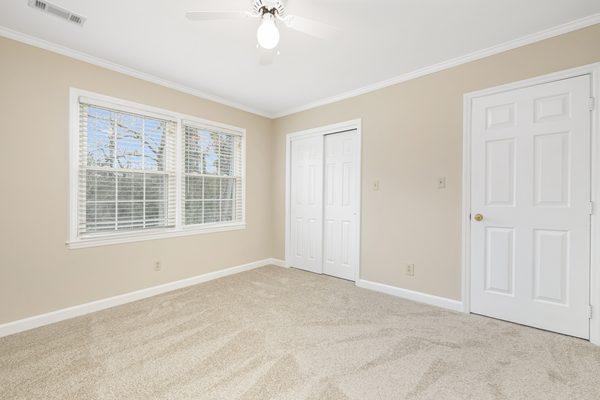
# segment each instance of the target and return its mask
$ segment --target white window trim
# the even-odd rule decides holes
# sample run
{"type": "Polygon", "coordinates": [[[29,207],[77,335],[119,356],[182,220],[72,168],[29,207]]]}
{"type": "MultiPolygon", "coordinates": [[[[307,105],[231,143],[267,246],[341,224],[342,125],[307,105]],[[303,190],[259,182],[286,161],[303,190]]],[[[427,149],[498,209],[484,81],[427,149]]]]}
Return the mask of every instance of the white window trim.
{"type": "Polygon", "coordinates": [[[244,229],[246,228],[246,133],[245,129],[155,107],[145,105],[100,94],[71,87],[69,95],[69,206],[69,236],[66,244],[69,249],[73,249],[168,238],[244,229]],[[131,232],[116,232],[97,234],[82,238],[78,237],[77,222],[78,201],[77,197],[79,169],[79,108],[80,98],[85,98],[96,104],[102,104],[111,108],[172,120],[177,122],[176,139],[176,222],[175,227],[131,232]],[[182,151],[183,141],[183,123],[206,128],[213,129],[226,133],[240,135],[242,139],[242,220],[234,222],[186,226],[182,222],[182,200],[181,196],[183,169],[182,151]]]}

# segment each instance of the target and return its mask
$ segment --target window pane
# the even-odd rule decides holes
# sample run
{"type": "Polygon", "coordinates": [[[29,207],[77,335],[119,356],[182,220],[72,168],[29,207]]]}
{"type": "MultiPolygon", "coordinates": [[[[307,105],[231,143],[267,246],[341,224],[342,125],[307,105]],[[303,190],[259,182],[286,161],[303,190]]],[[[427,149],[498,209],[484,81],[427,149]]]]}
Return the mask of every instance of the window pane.
{"type": "Polygon", "coordinates": [[[185,181],[185,199],[203,199],[203,178],[195,176],[186,176],[185,181]]]}
{"type": "Polygon", "coordinates": [[[164,171],[166,139],[166,122],[152,119],[144,119],[144,170],[149,171],[164,171]]]}
{"type": "Polygon", "coordinates": [[[89,106],[88,108],[87,131],[87,165],[94,167],[112,167],[114,163],[114,138],[112,114],[111,111],[106,110],[89,106]]]}
{"type": "Polygon", "coordinates": [[[143,228],[143,202],[118,202],[118,214],[117,229],[128,229],[143,228]]]}
{"type": "Polygon", "coordinates": [[[186,173],[202,173],[202,149],[201,142],[202,138],[198,130],[194,128],[189,127],[185,127],[185,169],[186,173]]]}
{"type": "Polygon", "coordinates": [[[150,202],[145,202],[145,215],[146,227],[156,227],[164,225],[165,214],[165,203],[161,201],[154,201],[150,202]]]}
{"type": "Polygon", "coordinates": [[[118,113],[116,118],[117,150],[116,167],[124,169],[135,169],[139,170],[143,169],[143,163],[142,159],[143,149],[143,118],[135,115],[129,114],[118,113]]]}
{"type": "Polygon", "coordinates": [[[100,171],[88,170],[86,173],[86,197],[87,201],[115,201],[115,192],[116,188],[115,183],[115,173],[108,171],[100,171]]]}
{"type": "Polygon", "coordinates": [[[221,221],[224,222],[232,221],[233,219],[233,201],[231,200],[225,200],[221,202],[221,221]]]}
{"type": "Polygon", "coordinates": [[[194,224],[202,224],[203,206],[203,202],[199,200],[195,200],[193,201],[185,201],[185,224],[189,225],[194,224]]]}
{"type": "Polygon", "coordinates": [[[167,178],[165,175],[151,174],[145,174],[145,200],[164,200],[165,198],[167,182],[167,178]]]}
{"type": "Polygon", "coordinates": [[[185,169],[187,173],[196,173],[214,175],[218,174],[219,155],[219,135],[211,132],[191,127],[185,127],[185,169]]]}
{"type": "Polygon", "coordinates": [[[204,223],[212,223],[220,221],[220,201],[204,201],[204,223]]]}
{"type": "Polygon", "coordinates": [[[222,179],[221,180],[221,193],[220,198],[223,199],[233,199],[234,189],[234,185],[235,179],[224,178],[222,179]]]}
{"type": "Polygon", "coordinates": [[[233,175],[234,139],[232,135],[219,134],[219,175],[224,176],[231,176],[233,175]]]}
{"type": "Polygon", "coordinates": [[[86,205],[86,227],[87,231],[96,232],[98,231],[115,230],[115,202],[107,203],[102,203],[88,202],[86,205]]]}
{"type": "Polygon", "coordinates": [[[204,199],[220,199],[220,184],[221,178],[204,177],[204,199]]]}
{"type": "Polygon", "coordinates": [[[144,177],[144,173],[122,173],[117,173],[118,185],[118,201],[129,200],[143,200],[144,192],[143,193],[144,177]]]}
{"type": "Polygon", "coordinates": [[[203,136],[205,139],[203,146],[203,173],[206,174],[216,175],[218,172],[218,136],[220,135],[210,132],[203,132],[203,136]]]}

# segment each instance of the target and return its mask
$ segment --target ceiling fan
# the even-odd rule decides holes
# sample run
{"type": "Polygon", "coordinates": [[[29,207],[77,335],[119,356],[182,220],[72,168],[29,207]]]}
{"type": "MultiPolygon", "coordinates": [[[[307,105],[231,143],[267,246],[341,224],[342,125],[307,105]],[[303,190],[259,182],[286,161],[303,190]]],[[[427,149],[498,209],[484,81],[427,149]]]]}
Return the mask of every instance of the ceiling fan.
{"type": "Polygon", "coordinates": [[[258,46],[263,49],[268,51],[276,49],[280,38],[279,30],[276,24],[281,23],[291,29],[319,38],[328,38],[336,34],[338,29],[330,25],[307,18],[302,17],[295,15],[288,14],[283,0],[252,0],[250,11],[191,11],[186,13],[187,18],[194,21],[223,20],[246,18],[260,18],[261,22],[257,30],[257,36],[258,46]]]}

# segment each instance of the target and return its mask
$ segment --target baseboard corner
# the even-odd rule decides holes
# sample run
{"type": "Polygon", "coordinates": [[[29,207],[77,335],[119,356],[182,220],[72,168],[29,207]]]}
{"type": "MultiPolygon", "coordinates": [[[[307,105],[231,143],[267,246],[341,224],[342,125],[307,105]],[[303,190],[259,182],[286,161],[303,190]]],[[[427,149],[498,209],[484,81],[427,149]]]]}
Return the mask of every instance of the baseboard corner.
{"type": "Polygon", "coordinates": [[[287,268],[286,262],[284,260],[276,258],[270,258],[269,260],[269,264],[271,265],[275,265],[275,266],[287,268]]]}

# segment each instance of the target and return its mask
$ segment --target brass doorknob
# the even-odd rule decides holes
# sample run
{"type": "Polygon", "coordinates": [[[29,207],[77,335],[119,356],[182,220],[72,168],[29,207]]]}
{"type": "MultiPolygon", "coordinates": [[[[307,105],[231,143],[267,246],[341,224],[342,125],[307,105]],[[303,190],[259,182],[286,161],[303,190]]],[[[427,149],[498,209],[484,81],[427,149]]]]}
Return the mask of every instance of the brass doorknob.
{"type": "Polygon", "coordinates": [[[474,219],[475,221],[479,221],[478,222],[483,220],[484,218],[482,214],[475,214],[474,219]]]}

